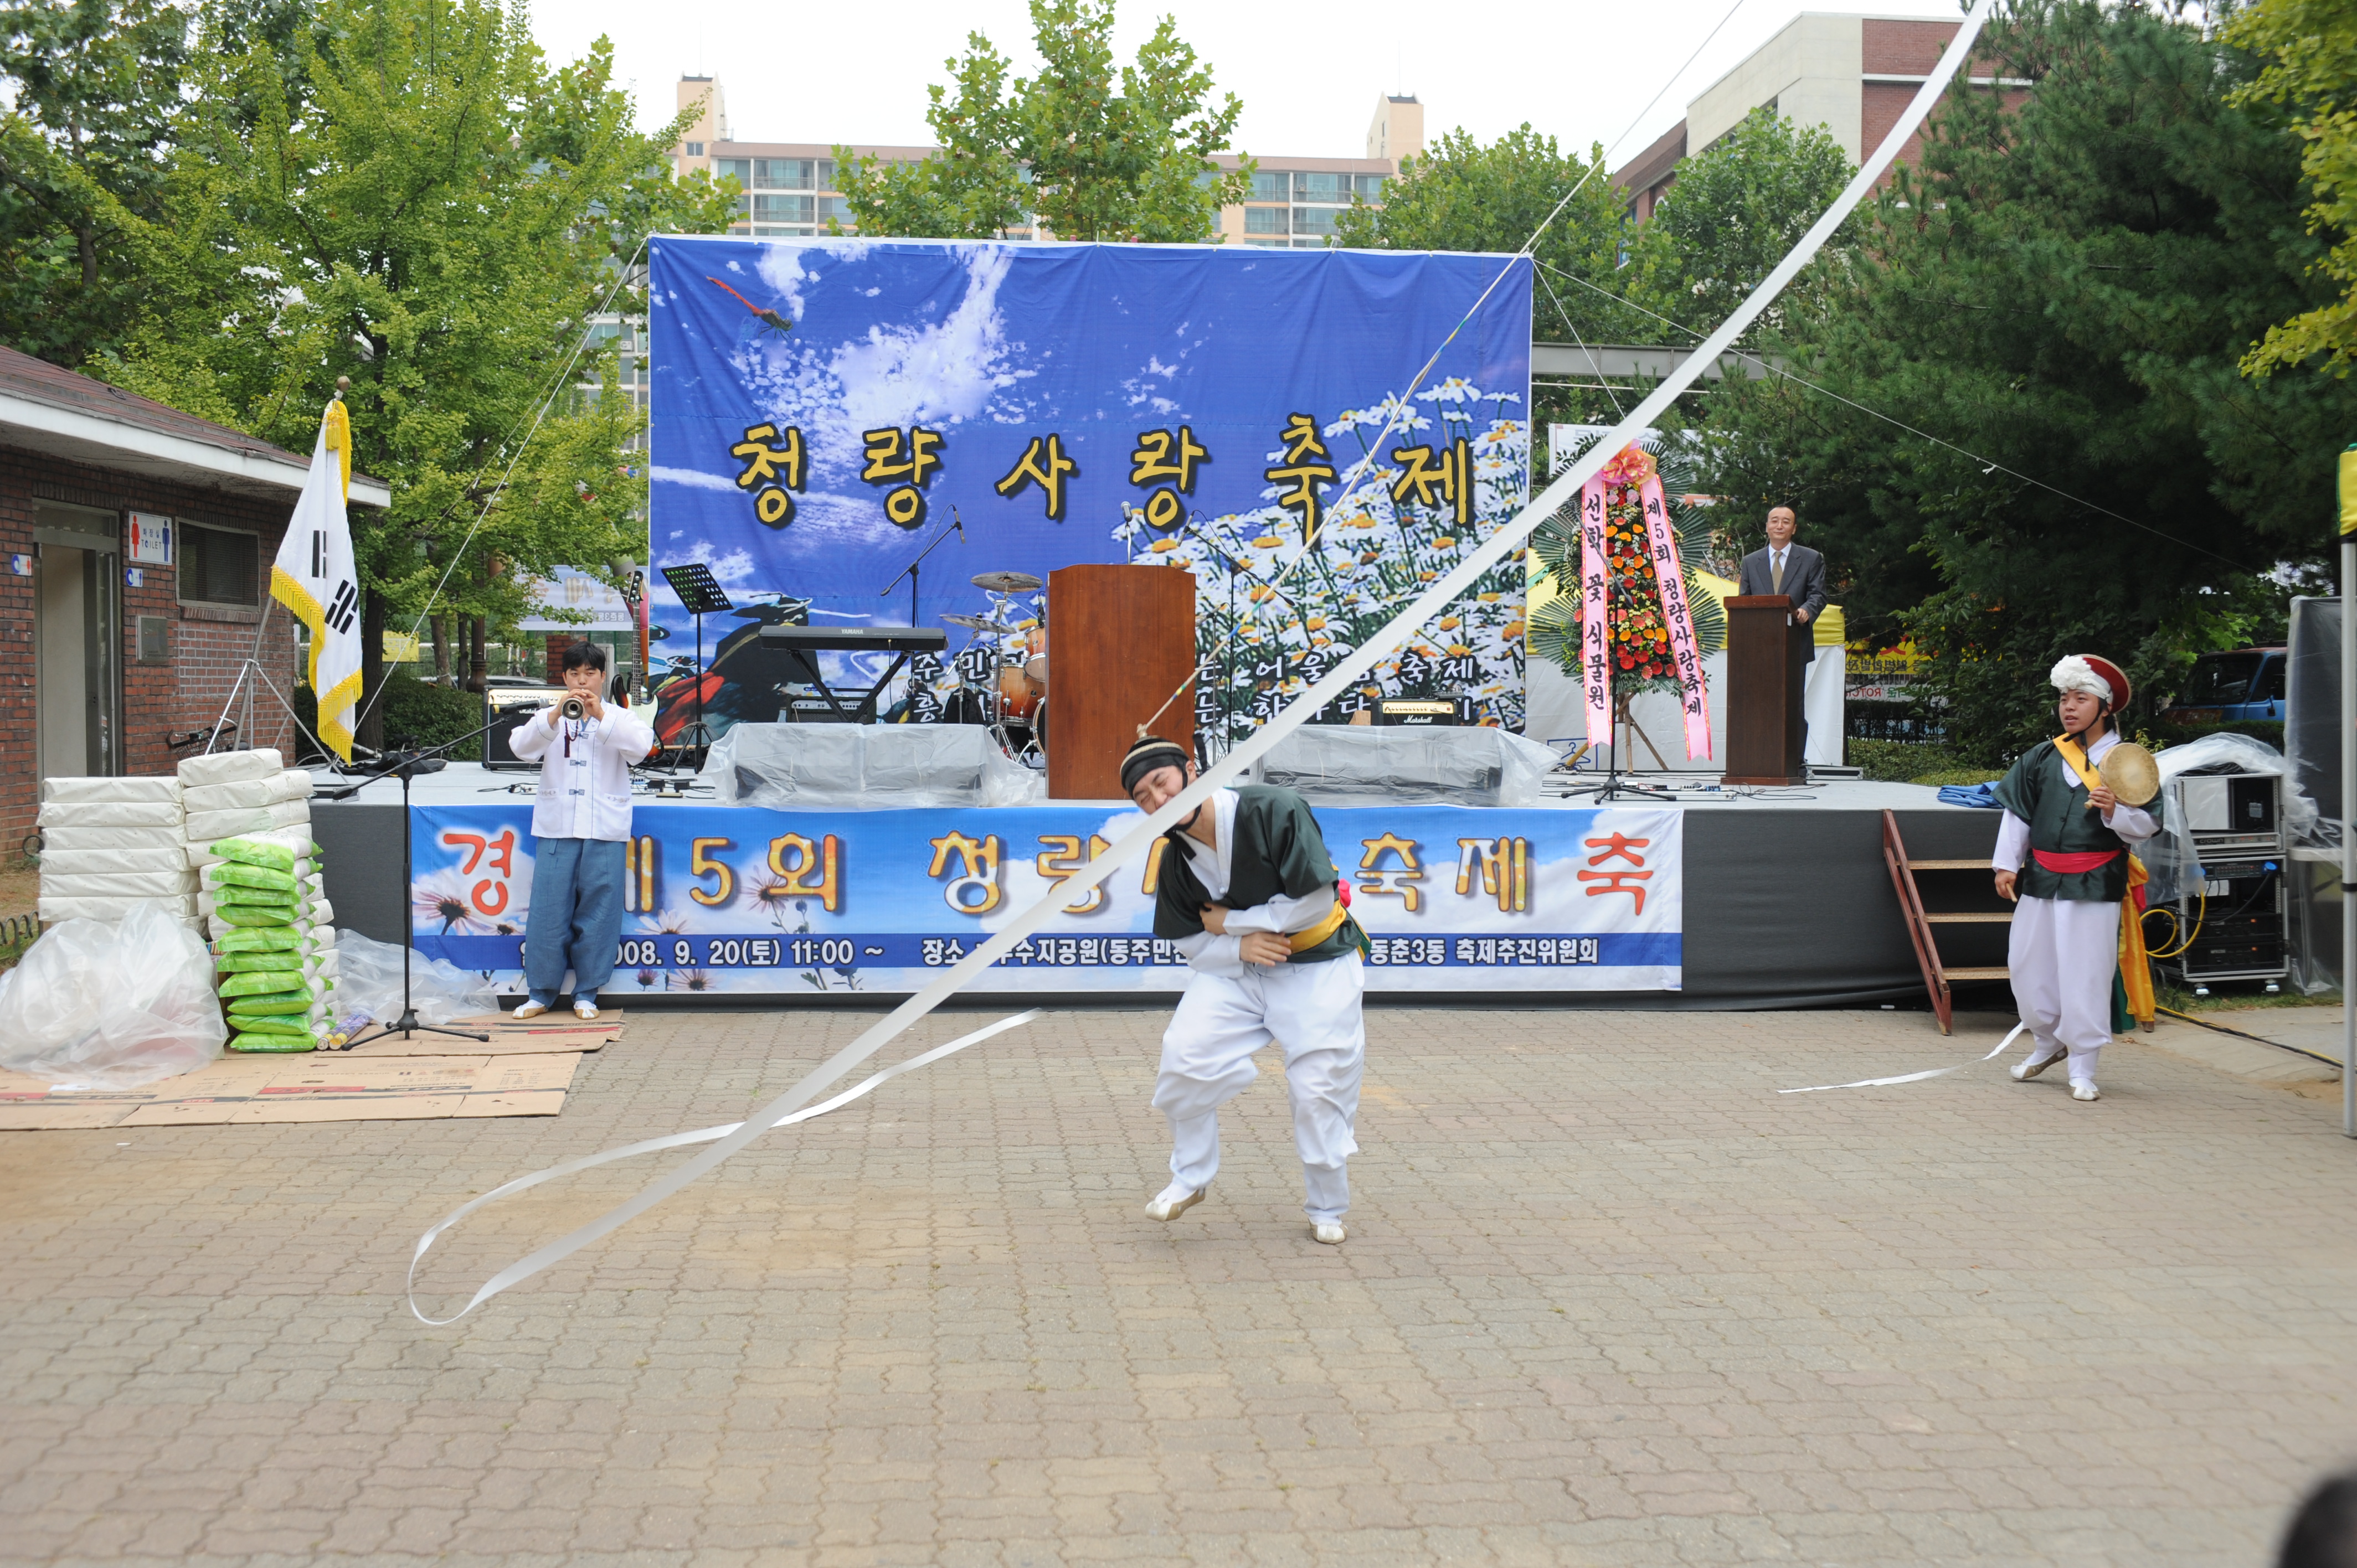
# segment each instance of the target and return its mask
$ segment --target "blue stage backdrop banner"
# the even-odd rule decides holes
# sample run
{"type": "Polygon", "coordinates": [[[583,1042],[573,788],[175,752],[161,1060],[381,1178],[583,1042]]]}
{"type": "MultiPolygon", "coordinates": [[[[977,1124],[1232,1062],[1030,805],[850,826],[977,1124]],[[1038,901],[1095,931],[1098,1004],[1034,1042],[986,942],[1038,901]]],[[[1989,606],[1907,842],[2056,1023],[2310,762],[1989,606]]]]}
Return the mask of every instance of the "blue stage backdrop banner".
{"type": "MultiPolygon", "coordinates": [[[[605,994],[907,993],[918,989],[1140,819],[1134,811],[1080,805],[806,813],[672,804],[635,811],[618,970],[605,994]]],[[[1352,911],[1372,937],[1368,986],[1376,993],[1679,990],[1682,966],[1682,812],[1659,810],[1492,810],[1407,806],[1318,811],[1326,839],[1352,886],[1352,911]]],[[[522,942],[533,891],[529,805],[417,807],[414,812],[412,926],[416,950],[490,976],[508,994],[521,992],[522,942]]],[[[1175,992],[1185,984],[1184,959],[1152,935],[1151,862],[1117,872],[975,985],[976,993],[1175,992]]]]}
{"type": "MultiPolygon", "coordinates": [[[[715,729],[777,719],[784,661],[759,648],[761,618],[853,626],[911,624],[909,583],[884,591],[914,556],[963,523],[923,564],[915,624],[995,611],[973,575],[1004,569],[1039,577],[1075,563],[1158,563],[1196,575],[1200,652],[1212,666],[1198,688],[1199,727],[1241,736],[1306,686],[1515,511],[1527,495],[1530,264],[1506,256],[1196,246],[660,238],[651,242],[649,356],[652,564],[708,564],[738,613],[706,620],[705,717],[715,729]]],[[[1504,564],[1379,671],[1380,689],[1406,694],[1475,693],[1486,720],[1519,728],[1523,698],[1523,571],[1504,564]]],[[[1052,607],[1031,592],[995,607],[1018,631],[952,645],[888,693],[883,717],[938,718],[961,667],[981,681],[1046,618],[1053,680],[1052,607]]],[[[690,620],[658,575],[650,602],[669,658],[694,648],[690,620]]],[[[657,727],[671,736],[692,715],[694,683],[683,673],[666,688],[657,727]]],[[[842,674],[878,667],[845,655],[842,674]]]]}

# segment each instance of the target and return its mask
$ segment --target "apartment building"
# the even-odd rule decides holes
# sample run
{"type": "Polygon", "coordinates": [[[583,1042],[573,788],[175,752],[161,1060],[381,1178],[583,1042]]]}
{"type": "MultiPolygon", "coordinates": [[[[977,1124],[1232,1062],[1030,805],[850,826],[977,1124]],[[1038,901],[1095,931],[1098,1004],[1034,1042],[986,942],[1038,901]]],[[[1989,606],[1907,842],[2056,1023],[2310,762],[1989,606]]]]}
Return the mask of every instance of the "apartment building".
{"type": "MultiPolygon", "coordinates": [[[[1424,107],[1414,96],[1381,96],[1365,136],[1365,156],[1358,157],[1259,156],[1245,201],[1222,209],[1212,235],[1229,243],[1320,249],[1331,241],[1340,214],[1355,201],[1380,205],[1384,182],[1397,174],[1400,160],[1422,152],[1424,107]]],[[[730,231],[753,236],[808,236],[828,233],[832,223],[849,232],[856,225],[836,184],[836,161],[832,145],[737,141],[726,112],[724,85],[714,76],[683,76],[676,86],[679,109],[701,106],[701,114],[673,156],[676,173],[706,169],[716,178],[733,175],[740,185],[740,220],[730,231]]],[[[931,146],[854,145],[857,156],[889,163],[920,162],[936,151],[931,146]]],[[[1050,237],[1035,223],[1008,236],[1024,240],[1050,237]]],[[[1241,158],[1223,154],[1213,160],[1229,171],[1240,167],[1241,158]]]]}
{"type": "MultiPolygon", "coordinates": [[[[1613,175],[1636,221],[1645,221],[1673,182],[1678,162],[1712,145],[1757,108],[1766,106],[1803,125],[1824,125],[1853,164],[1862,163],[1903,113],[1960,26],[1959,21],[1805,12],[1688,103],[1685,118],[1613,175]]],[[[2029,84],[1974,76],[1975,86],[2025,87],[2029,84]]],[[[1900,151],[1901,160],[1912,160],[1920,150],[1920,134],[1900,151]]]]}

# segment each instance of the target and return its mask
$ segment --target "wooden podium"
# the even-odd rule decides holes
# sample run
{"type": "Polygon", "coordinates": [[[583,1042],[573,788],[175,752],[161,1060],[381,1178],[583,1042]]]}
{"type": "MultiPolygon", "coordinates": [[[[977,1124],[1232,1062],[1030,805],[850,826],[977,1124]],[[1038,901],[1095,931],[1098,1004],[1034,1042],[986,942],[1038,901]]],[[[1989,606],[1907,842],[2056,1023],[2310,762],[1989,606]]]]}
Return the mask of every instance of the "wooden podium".
{"type": "MultiPolygon", "coordinates": [[[[1159,566],[1086,564],[1054,571],[1049,576],[1048,793],[1052,799],[1121,800],[1120,765],[1137,731],[1188,678],[1196,661],[1195,615],[1197,580],[1187,571],[1159,566]]],[[[1178,695],[1153,725],[1153,731],[1194,753],[1194,690],[1178,695]]]]}
{"type": "Polygon", "coordinates": [[[1727,712],[1727,769],[1721,782],[1731,785],[1783,785],[1805,783],[1803,687],[1813,628],[1790,623],[1791,599],[1784,595],[1728,596],[1724,602],[1728,622],[1724,701],[1727,712]]]}

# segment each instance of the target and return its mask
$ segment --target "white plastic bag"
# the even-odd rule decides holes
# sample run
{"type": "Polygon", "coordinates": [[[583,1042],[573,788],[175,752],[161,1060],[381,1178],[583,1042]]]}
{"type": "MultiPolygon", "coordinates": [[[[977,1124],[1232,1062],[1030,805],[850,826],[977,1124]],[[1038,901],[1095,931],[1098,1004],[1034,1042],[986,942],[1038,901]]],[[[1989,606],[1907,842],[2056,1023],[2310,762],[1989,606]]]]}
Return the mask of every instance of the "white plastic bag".
{"type": "Polygon", "coordinates": [[[0,1067],[58,1081],[87,1083],[106,1089],[130,1089],[194,1070],[221,1057],[228,1035],[214,988],[214,964],[202,940],[158,905],[139,904],[115,924],[73,918],[49,929],[0,981],[0,1067]]]}
{"type": "MultiPolygon", "coordinates": [[[[339,1017],[361,1012],[381,1024],[401,1016],[403,990],[403,949],[345,929],[336,935],[337,981],[331,1007],[339,1017]]],[[[459,1018],[498,1011],[498,994],[490,981],[445,961],[410,953],[410,993],[421,1025],[445,1027],[459,1018]]]]}

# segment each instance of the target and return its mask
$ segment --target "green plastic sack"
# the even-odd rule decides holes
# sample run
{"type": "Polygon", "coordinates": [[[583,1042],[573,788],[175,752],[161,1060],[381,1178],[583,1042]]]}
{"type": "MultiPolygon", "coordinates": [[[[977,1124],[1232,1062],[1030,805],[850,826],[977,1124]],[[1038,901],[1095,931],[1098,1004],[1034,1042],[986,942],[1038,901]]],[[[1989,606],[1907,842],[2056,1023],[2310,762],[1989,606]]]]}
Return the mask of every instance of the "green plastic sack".
{"type": "Polygon", "coordinates": [[[253,1017],[303,1014],[308,1011],[313,999],[307,990],[231,998],[226,1015],[232,1020],[253,1017]]]}
{"type": "Polygon", "coordinates": [[[265,972],[298,977],[306,972],[306,961],[301,955],[292,952],[267,952],[255,954],[225,953],[215,956],[216,971],[225,974],[242,974],[265,972]]]}
{"type": "Polygon", "coordinates": [[[303,935],[285,926],[232,930],[216,939],[214,945],[218,954],[238,954],[274,951],[300,954],[307,945],[303,935]]]}
{"type": "Polygon", "coordinates": [[[227,1044],[230,1050],[250,1053],[299,1054],[317,1050],[316,1039],[308,1031],[299,1034],[250,1031],[238,1034],[227,1044]]]}
{"type": "Polygon", "coordinates": [[[248,895],[261,895],[240,897],[215,895],[212,907],[218,911],[275,912],[291,921],[308,906],[282,897],[260,893],[257,889],[242,888],[235,891],[248,895]]]}
{"type": "Polygon", "coordinates": [[[272,970],[232,974],[220,985],[220,994],[227,997],[264,995],[279,992],[303,990],[300,971],[272,970]]]}
{"type": "Polygon", "coordinates": [[[297,856],[296,852],[288,846],[241,838],[218,841],[210,846],[210,852],[231,862],[291,873],[297,856]]]}
{"type": "Polygon", "coordinates": [[[234,885],[267,889],[283,893],[292,893],[297,886],[290,855],[288,867],[283,869],[228,861],[207,867],[205,874],[206,883],[217,886],[234,885]]]}
{"type": "Polygon", "coordinates": [[[235,1020],[235,1027],[242,1032],[279,1035],[294,1035],[307,1038],[311,1036],[313,1026],[302,1015],[253,1015],[235,1020]]]}
{"type": "Polygon", "coordinates": [[[284,906],[258,906],[229,905],[216,907],[213,917],[231,926],[291,929],[296,914],[284,906]]]}

